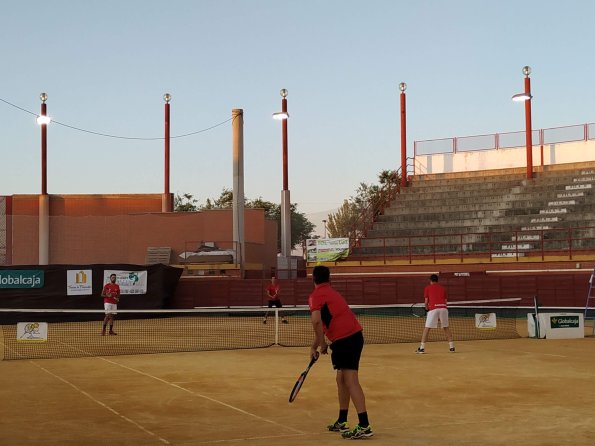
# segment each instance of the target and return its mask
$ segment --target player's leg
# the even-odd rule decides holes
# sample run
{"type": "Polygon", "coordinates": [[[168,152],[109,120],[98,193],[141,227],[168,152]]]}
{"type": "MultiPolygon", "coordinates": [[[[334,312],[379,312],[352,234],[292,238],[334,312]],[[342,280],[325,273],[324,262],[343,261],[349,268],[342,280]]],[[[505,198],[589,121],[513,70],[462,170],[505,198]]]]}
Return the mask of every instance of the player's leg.
{"type": "MultiPolygon", "coordinates": [[[[269,312],[268,309],[265,313],[264,319],[263,320],[263,324],[266,324],[267,322],[269,312]]],[[[268,303],[268,307],[269,309],[273,307],[273,301],[269,300],[268,303]]]]}
{"type": "Polygon", "coordinates": [[[449,345],[449,351],[455,353],[455,348],[454,344],[452,331],[450,329],[449,325],[448,310],[443,308],[440,314],[440,322],[446,335],[449,345]]]}
{"type": "Polygon", "coordinates": [[[106,333],[106,328],[108,324],[109,320],[110,313],[109,312],[109,304],[105,303],[104,304],[105,316],[103,321],[102,330],[102,335],[103,337],[106,333]]]}
{"type": "Polygon", "coordinates": [[[115,314],[113,313],[110,314],[109,332],[110,335],[116,335],[118,334],[114,332],[113,325],[114,327],[115,314]]]}
{"type": "Polygon", "coordinates": [[[439,317],[437,310],[435,309],[428,311],[426,321],[421,340],[420,345],[416,351],[416,353],[421,354],[425,354],[425,344],[429,333],[432,328],[436,328],[438,323],[439,317]]]}
{"type": "MultiPolygon", "coordinates": [[[[283,323],[288,324],[288,321],[285,314],[283,313],[281,313],[282,324],[283,323]]],[[[282,303],[280,299],[277,301],[276,307],[278,308],[282,308],[282,303]]]]}

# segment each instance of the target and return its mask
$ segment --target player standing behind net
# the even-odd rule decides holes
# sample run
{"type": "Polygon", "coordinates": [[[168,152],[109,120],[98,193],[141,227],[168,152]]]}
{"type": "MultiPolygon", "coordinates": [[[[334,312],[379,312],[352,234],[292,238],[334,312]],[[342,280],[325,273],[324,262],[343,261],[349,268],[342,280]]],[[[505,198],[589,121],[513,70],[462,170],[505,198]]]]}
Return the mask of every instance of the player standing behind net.
{"type": "Polygon", "coordinates": [[[422,336],[420,345],[416,351],[417,354],[425,354],[425,343],[430,329],[437,328],[439,321],[446,334],[449,344],[449,351],[454,353],[455,349],[453,340],[453,336],[449,326],[447,303],[447,294],[446,290],[442,285],[438,283],[439,277],[435,274],[430,275],[430,284],[425,287],[424,292],[425,307],[427,311],[425,327],[422,336]]]}
{"type": "MultiPolygon", "coordinates": [[[[268,308],[272,308],[274,307],[278,308],[282,308],[282,303],[279,296],[280,286],[276,283],[276,279],[274,276],[271,278],[271,282],[268,286],[266,290],[268,298],[268,308]]],[[[267,324],[268,312],[267,310],[262,324],[267,324]]],[[[285,316],[282,314],[282,323],[288,324],[288,322],[285,316]]]]}
{"type": "Polygon", "coordinates": [[[104,299],[105,319],[104,317],[102,332],[103,337],[106,333],[106,327],[109,323],[109,335],[118,335],[113,330],[114,320],[120,295],[120,287],[116,282],[117,278],[116,274],[110,274],[110,282],[104,285],[101,295],[104,299]]]}
{"type": "Polygon", "coordinates": [[[373,436],[366,409],[364,392],[359,382],[358,376],[359,362],[364,343],[362,328],[357,319],[342,296],[330,286],[330,270],[325,266],[316,266],[312,273],[315,286],[313,293],[309,297],[309,305],[312,323],[315,336],[311,347],[310,356],[317,356],[319,346],[321,354],[327,354],[328,347],[325,339],[325,335],[331,342],[330,346],[332,351],[331,360],[336,373],[336,381],[338,390],[339,410],[338,420],[327,426],[328,430],[342,433],[342,437],[348,439],[361,439],[373,436]],[[358,413],[358,424],[351,432],[346,422],[351,399],[358,413]]]}

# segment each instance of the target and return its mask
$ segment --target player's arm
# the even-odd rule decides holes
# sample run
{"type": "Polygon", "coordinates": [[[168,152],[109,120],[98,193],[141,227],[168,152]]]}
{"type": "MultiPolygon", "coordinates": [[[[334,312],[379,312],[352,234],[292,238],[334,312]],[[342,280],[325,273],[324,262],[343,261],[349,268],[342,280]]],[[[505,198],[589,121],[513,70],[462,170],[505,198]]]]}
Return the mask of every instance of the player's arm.
{"type": "Polygon", "coordinates": [[[106,297],[107,295],[106,287],[104,286],[101,293],[101,297],[106,297]]]}
{"type": "Polygon", "coordinates": [[[319,346],[320,348],[320,353],[327,354],[328,348],[324,336],[321,314],[321,310],[316,310],[311,312],[311,319],[314,332],[314,339],[311,348],[311,356],[316,356],[319,346]]]}

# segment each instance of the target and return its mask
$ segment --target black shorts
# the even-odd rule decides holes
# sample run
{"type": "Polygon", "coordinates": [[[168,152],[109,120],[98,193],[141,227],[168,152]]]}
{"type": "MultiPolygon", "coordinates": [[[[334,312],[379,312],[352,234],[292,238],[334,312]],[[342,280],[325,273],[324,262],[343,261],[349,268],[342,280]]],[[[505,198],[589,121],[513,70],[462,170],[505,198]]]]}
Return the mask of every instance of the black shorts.
{"type": "Polygon", "coordinates": [[[364,341],[362,330],[350,336],[338,340],[329,345],[332,351],[331,355],[331,359],[334,369],[339,370],[345,369],[358,370],[361,353],[363,349],[364,341]]]}
{"type": "Polygon", "coordinates": [[[268,303],[268,308],[276,307],[277,308],[282,308],[282,304],[279,298],[275,300],[269,300],[268,303]]]}

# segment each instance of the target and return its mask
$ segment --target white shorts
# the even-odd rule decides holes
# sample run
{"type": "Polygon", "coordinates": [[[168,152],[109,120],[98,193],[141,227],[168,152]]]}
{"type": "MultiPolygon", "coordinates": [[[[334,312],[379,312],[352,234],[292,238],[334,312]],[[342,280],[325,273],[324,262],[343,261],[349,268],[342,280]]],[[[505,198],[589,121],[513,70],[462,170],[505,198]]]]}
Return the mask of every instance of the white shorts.
{"type": "Polygon", "coordinates": [[[108,303],[104,303],[104,307],[106,315],[107,314],[114,314],[115,316],[117,309],[117,304],[108,303]]]}
{"type": "Polygon", "coordinates": [[[441,327],[445,328],[449,326],[448,316],[448,312],[447,308],[435,308],[437,309],[430,310],[427,314],[425,326],[427,328],[438,328],[438,321],[440,321],[441,327]]]}

